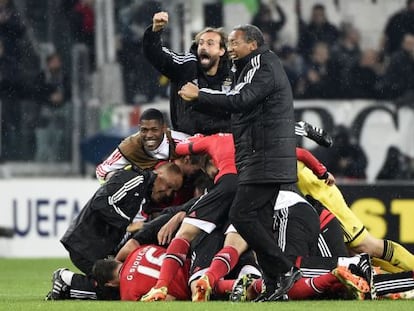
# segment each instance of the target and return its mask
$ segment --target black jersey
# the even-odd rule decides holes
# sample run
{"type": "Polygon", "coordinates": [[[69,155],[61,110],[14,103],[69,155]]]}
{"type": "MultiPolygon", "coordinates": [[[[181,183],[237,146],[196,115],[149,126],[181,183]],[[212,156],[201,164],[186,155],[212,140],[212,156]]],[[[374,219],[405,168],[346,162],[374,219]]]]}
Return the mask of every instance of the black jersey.
{"type": "Polygon", "coordinates": [[[149,171],[119,170],[104,184],[100,187],[74,220],[62,238],[61,242],[69,252],[75,252],[91,262],[106,257],[115,249],[122,239],[128,226],[140,210],[142,210],[144,204],[149,201],[149,197],[155,177],[153,173],[149,171]]]}

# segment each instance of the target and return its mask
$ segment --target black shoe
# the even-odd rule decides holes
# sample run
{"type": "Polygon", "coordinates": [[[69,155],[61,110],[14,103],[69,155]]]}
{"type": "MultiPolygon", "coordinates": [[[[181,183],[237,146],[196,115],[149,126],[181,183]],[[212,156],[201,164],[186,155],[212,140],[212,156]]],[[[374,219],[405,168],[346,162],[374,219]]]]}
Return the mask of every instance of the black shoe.
{"type": "Polygon", "coordinates": [[[370,286],[370,292],[365,295],[366,299],[376,299],[376,292],[373,280],[373,271],[371,259],[370,255],[366,253],[362,253],[357,255],[356,256],[360,258],[358,264],[350,264],[349,266],[349,270],[354,274],[362,277],[367,281],[369,286],[370,286]]]}
{"type": "Polygon", "coordinates": [[[318,127],[312,125],[304,121],[300,121],[295,123],[295,134],[299,136],[304,136],[314,141],[318,144],[325,147],[331,147],[333,143],[333,140],[331,136],[324,130],[318,127]]]}
{"type": "Polygon", "coordinates": [[[255,302],[260,302],[283,301],[287,301],[288,299],[288,295],[286,294],[282,295],[279,299],[275,300],[269,300],[269,297],[272,295],[267,292],[263,292],[265,293],[261,293],[257,298],[252,301],[255,302]]]}
{"type": "Polygon", "coordinates": [[[61,268],[53,272],[52,279],[52,290],[46,295],[45,300],[62,300],[67,298],[70,290],[70,287],[62,280],[61,276],[61,272],[65,270],[69,270],[66,268],[61,268]]]}
{"type": "Polygon", "coordinates": [[[280,277],[280,281],[279,282],[278,287],[274,293],[268,297],[268,300],[271,301],[281,300],[285,300],[286,299],[282,299],[292,287],[297,280],[298,280],[302,277],[302,273],[298,268],[294,267],[292,267],[289,271],[280,277]]]}
{"type": "Polygon", "coordinates": [[[297,267],[292,267],[288,272],[281,276],[280,275],[279,281],[277,281],[275,285],[273,284],[266,285],[265,291],[257,297],[254,301],[257,302],[283,301],[288,300],[287,292],[291,289],[295,282],[302,277],[302,273],[297,267]]]}

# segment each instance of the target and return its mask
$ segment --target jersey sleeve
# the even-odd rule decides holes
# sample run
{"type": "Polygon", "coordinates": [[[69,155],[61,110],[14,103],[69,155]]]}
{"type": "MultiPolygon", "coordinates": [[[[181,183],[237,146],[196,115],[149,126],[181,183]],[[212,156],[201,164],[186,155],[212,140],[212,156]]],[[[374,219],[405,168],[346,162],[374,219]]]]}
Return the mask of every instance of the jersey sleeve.
{"type": "Polygon", "coordinates": [[[323,179],[327,178],[327,168],[309,151],[305,149],[297,147],[296,150],[297,159],[305,164],[305,166],[312,170],[312,171],[319,179],[323,179]]]}
{"type": "Polygon", "coordinates": [[[100,200],[105,204],[97,204],[97,208],[104,221],[112,226],[119,228],[126,227],[134,218],[141,209],[142,207],[142,203],[145,199],[144,195],[147,182],[144,176],[133,171],[129,170],[120,170],[107,182],[103,185],[101,187],[96,200],[100,200]]]}
{"type": "Polygon", "coordinates": [[[100,164],[96,167],[96,171],[95,171],[98,181],[102,184],[106,181],[106,177],[108,173],[121,169],[130,164],[131,164],[121,153],[117,148],[116,150],[114,150],[112,154],[100,164]]]}
{"type": "Polygon", "coordinates": [[[179,80],[180,78],[186,71],[182,69],[187,65],[188,62],[197,62],[197,59],[195,55],[191,53],[186,53],[182,54],[176,53],[163,46],[162,45],[161,35],[162,31],[156,32],[152,32],[152,25],[145,30],[143,38],[143,47],[144,55],[153,66],[160,72],[167,77],[172,80],[179,80]]]}
{"type": "Polygon", "coordinates": [[[179,155],[185,155],[196,154],[206,152],[208,148],[208,144],[206,142],[207,138],[201,135],[197,135],[188,138],[184,141],[181,142],[176,145],[176,153],[179,155]]]}

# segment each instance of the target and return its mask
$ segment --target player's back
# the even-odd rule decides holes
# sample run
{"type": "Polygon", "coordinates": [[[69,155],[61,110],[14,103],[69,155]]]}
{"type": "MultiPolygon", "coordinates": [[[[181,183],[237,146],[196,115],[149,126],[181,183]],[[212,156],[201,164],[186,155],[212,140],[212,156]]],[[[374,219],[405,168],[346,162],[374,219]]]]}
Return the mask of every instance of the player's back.
{"type": "MultiPolygon", "coordinates": [[[[156,245],[145,245],[147,246],[142,246],[133,251],[127,258],[124,263],[120,273],[120,290],[121,300],[138,300],[152,288],[156,283],[159,276],[162,263],[166,254],[166,249],[156,245]]],[[[180,269],[179,269],[168,289],[168,294],[175,297],[178,300],[186,300],[191,297],[188,285],[188,265],[186,264],[180,269]]]]}

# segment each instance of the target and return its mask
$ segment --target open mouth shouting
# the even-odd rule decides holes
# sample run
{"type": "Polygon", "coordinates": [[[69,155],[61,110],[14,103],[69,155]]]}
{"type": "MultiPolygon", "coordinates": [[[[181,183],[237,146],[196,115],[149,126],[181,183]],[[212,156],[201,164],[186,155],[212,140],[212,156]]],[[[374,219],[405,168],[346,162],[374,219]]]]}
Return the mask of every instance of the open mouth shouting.
{"type": "Polygon", "coordinates": [[[199,55],[200,64],[205,68],[210,66],[211,62],[211,57],[207,52],[203,51],[201,51],[199,55]]]}

